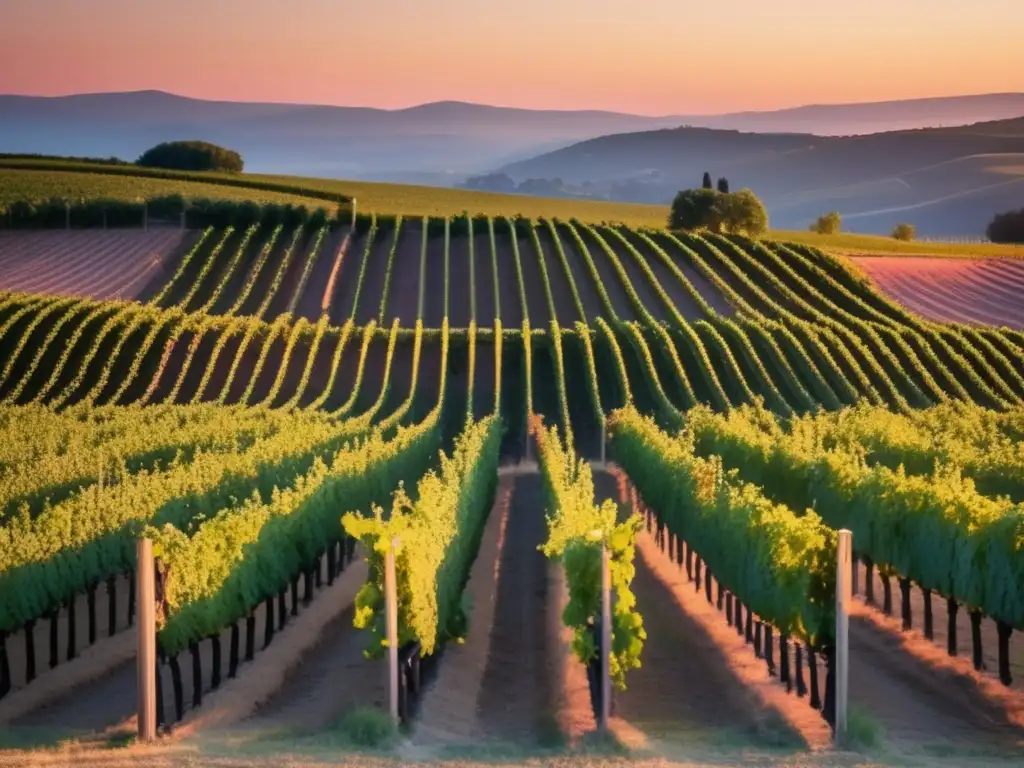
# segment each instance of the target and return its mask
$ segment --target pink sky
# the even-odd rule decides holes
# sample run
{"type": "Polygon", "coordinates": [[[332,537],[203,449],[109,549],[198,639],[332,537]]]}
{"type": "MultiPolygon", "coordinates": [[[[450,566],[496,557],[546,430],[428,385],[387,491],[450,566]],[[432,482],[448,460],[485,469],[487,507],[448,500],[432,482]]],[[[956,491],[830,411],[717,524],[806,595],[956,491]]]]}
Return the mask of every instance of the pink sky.
{"type": "Polygon", "coordinates": [[[974,93],[1024,91],[1024,15],[1019,0],[871,0],[820,3],[809,0],[717,0],[712,4],[675,0],[369,0],[178,0],[172,4],[141,0],[0,0],[5,6],[0,27],[0,92],[44,95],[157,88],[199,98],[398,107],[447,99],[536,108],[595,108],[647,114],[688,114],[974,93]]]}

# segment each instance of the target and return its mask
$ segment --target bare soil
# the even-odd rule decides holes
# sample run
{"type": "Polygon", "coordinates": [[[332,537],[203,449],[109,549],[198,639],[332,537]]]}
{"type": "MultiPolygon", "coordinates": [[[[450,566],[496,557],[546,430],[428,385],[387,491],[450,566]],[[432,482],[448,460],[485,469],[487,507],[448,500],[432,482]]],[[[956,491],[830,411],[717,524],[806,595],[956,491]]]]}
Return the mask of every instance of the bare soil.
{"type": "Polygon", "coordinates": [[[470,607],[469,624],[465,643],[448,643],[436,678],[424,689],[419,719],[414,724],[414,743],[425,746],[430,745],[472,742],[487,738],[480,726],[477,707],[489,658],[489,641],[495,616],[496,598],[501,572],[501,557],[505,543],[515,479],[509,475],[500,479],[465,593],[470,607]]]}
{"type": "Polygon", "coordinates": [[[679,278],[651,248],[644,240],[631,231],[623,231],[622,233],[635,249],[639,252],[651,269],[659,283],[666,293],[677,311],[687,320],[696,320],[704,318],[704,313],[679,278]]]}
{"type": "Polygon", "coordinates": [[[477,321],[478,326],[493,326],[496,318],[496,297],[494,283],[494,259],[492,259],[491,247],[489,234],[474,234],[474,252],[475,256],[477,321]]]}
{"type": "Polygon", "coordinates": [[[182,384],[179,390],[176,402],[180,404],[188,403],[204,394],[197,391],[209,366],[216,362],[213,358],[215,348],[222,332],[210,328],[203,335],[188,367],[182,384]]]}
{"type": "Polygon", "coordinates": [[[426,265],[426,284],[424,290],[423,322],[425,328],[440,328],[444,317],[445,291],[445,284],[444,277],[445,265],[444,240],[443,235],[429,237],[426,265]]]}
{"type": "MultiPolygon", "coordinates": [[[[284,260],[295,232],[283,229],[274,248],[268,255],[262,269],[257,273],[254,285],[249,295],[240,308],[238,314],[250,316],[255,315],[266,300],[274,279],[283,265],[286,271],[289,265],[284,265],[284,260]]],[[[300,241],[296,246],[295,250],[290,254],[291,260],[295,260],[297,251],[301,256],[301,234],[300,241]]],[[[250,254],[250,258],[255,260],[259,251],[250,254]]]]}
{"type": "MultiPolygon", "coordinates": [[[[348,227],[339,227],[327,235],[322,243],[314,264],[296,306],[295,317],[303,317],[315,323],[321,316],[324,297],[333,271],[341,253],[340,249],[348,231],[348,227]]],[[[361,259],[361,243],[354,237],[349,244],[348,250],[342,255],[339,269],[333,288],[333,294],[330,300],[329,313],[332,324],[340,325],[347,319],[351,306],[344,307],[339,304],[339,297],[343,295],[344,290],[350,283],[354,292],[355,279],[358,275],[358,263],[361,259]],[[358,254],[360,258],[352,258],[358,254]]]]}
{"type": "MultiPolygon", "coordinates": [[[[247,405],[256,405],[262,403],[269,394],[277,377],[281,367],[285,362],[283,358],[287,342],[287,330],[276,334],[272,339],[268,339],[264,344],[269,346],[263,365],[258,373],[247,405]]],[[[259,354],[263,355],[263,349],[259,354]]]]}
{"type": "Polygon", "coordinates": [[[600,298],[588,269],[574,239],[566,230],[565,225],[557,224],[556,230],[566,255],[573,281],[579,294],[585,312],[588,318],[592,320],[604,313],[600,298]]]}
{"type": "MultiPolygon", "coordinates": [[[[645,531],[638,535],[636,573],[632,586],[647,634],[640,668],[627,675],[627,691],[616,693],[614,713],[621,739],[634,747],[659,745],[670,750],[697,743],[707,745],[738,744],[791,750],[826,747],[830,739],[827,723],[805,701],[789,695],[769,675],[766,667],[727,623],[724,618],[686,578],[685,572],[656,545],[652,536],[645,531]]],[[[598,498],[613,498],[620,504],[629,504],[624,476],[595,472],[595,490],[598,498]]]]}
{"type": "MultiPolygon", "coordinates": [[[[210,361],[214,368],[209,380],[203,392],[197,394],[197,400],[209,402],[217,400],[224,388],[234,360],[245,335],[245,328],[238,328],[232,332],[224,343],[215,359],[210,361]]],[[[227,328],[221,334],[228,333],[227,328]]]]}
{"type": "Polygon", "coordinates": [[[355,320],[357,324],[364,325],[372,320],[378,320],[382,295],[386,277],[388,261],[391,248],[395,241],[395,232],[393,228],[385,232],[379,231],[374,241],[363,279],[363,283],[355,313],[355,320]]]}
{"type": "Polygon", "coordinates": [[[561,326],[567,328],[573,328],[575,322],[584,318],[580,317],[573,295],[572,287],[567,276],[561,259],[558,254],[556,246],[546,225],[536,227],[550,283],[558,321],[561,326]]]}
{"type": "MultiPolygon", "coordinates": [[[[665,321],[670,319],[670,314],[636,257],[620,239],[606,227],[600,227],[597,231],[617,256],[624,269],[633,288],[644,307],[659,321],[665,321]]],[[[644,253],[640,252],[642,260],[649,264],[651,259],[644,259],[644,253]]]]}
{"type": "Polygon", "coordinates": [[[911,629],[903,630],[901,616],[901,593],[896,578],[891,579],[892,601],[892,616],[884,614],[883,582],[876,569],[872,569],[873,603],[869,605],[866,600],[867,568],[859,561],[856,566],[858,617],[878,630],[899,638],[901,646],[909,653],[936,668],[943,675],[955,673],[964,678],[959,684],[975,689],[986,698],[998,702],[1006,711],[1006,718],[1024,728],[1024,636],[1015,631],[1010,638],[1010,670],[1014,681],[1011,687],[1004,686],[998,679],[998,640],[995,622],[985,617],[981,624],[983,670],[974,670],[972,660],[971,626],[969,612],[961,606],[956,615],[955,627],[957,655],[951,658],[947,651],[949,633],[946,600],[932,595],[933,628],[932,639],[928,641],[923,632],[925,604],[923,592],[914,584],[910,590],[911,629]]]}
{"type": "Polygon", "coordinates": [[[880,290],[926,318],[942,322],[962,322],[980,324],[1004,325],[1014,328],[1024,328],[1024,307],[1019,300],[1020,291],[1024,289],[1024,273],[1012,262],[1003,260],[884,257],[854,257],[853,262],[868,274],[880,290]]]}
{"type": "Polygon", "coordinates": [[[411,327],[415,325],[419,293],[419,280],[422,234],[422,223],[416,219],[403,220],[401,234],[395,256],[385,315],[385,320],[390,322],[392,318],[398,317],[402,327],[411,327]]]}
{"type": "MultiPolygon", "coordinates": [[[[952,751],[973,756],[1018,754],[1024,746],[1024,731],[1020,723],[1019,697],[996,695],[945,665],[926,660],[925,655],[895,632],[866,617],[866,608],[852,612],[850,626],[850,687],[851,704],[857,717],[865,718],[887,749],[904,754],[948,754],[952,751]]],[[[644,532],[637,549],[647,561],[649,553],[654,553],[685,581],[685,571],[670,561],[644,532]]],[[[778,706],[786,721],[792,723],[797,715],[814,712],[795,696],[789,695],[778,706]]],[[[752,659],[754,654],[733,629],[726,626],[719,645],[725,647],[729,635],[737,640],[735,662],[752,659]]],[[[719,629],[725,624],[724,617],[690,584],[682,587],[713,618],[717,614],[719,629]]],[[[820,689],[823,695],[826,670],[820,656],[817,661],[820,689]]],[[[774,681],[770,686],[775,692],[783,689],[774,681]]],[[[641,609],[647,626],[649,613],[641,609]]],[[[755,664],[764,673],[763,661],[755,664]]],[[[808,744],[814,746],[815,740],[807,739],[808,744]]]]}
{"type": "MultiPolygon", "coordinates": [[[[311,255],[310,251],[315,240],[315,234],[307,231],[301,236],[287,265],[277,292],[271,299],[263,319],[268,322],[272,322],[275,318],[287,311],[307,262],[311,255]]],[[[321,245],[321,252],[326,243],[329,238],[325,237],[325,241],[321,245]]]]}
{"type": "MultiPolygon", "coordinates": [[[[471,293],[469,251],[469,240],[468,236],[453,237],[450,244],[450,285],[449,308],[449,323],[452,328],[467,328],[471,318],[471,293]]],[[[479,266],[480,256],[474,252],[474,271],[479,266]]],[[[475,279],[479,286],[479,274],[474,274],[475,279]]]]}
{"type": "MultiPolygon", "coordinates": [[[[340,331],[324,335],[316,352],[316,356],[306,388],[299,401],[303,407],[315,400],[324,392],[328,384],[333,360],[340,340],[340,331]]],[[[348,365],[346,356],[351,354],[352,337],[346,343],[346,347],[342,354],[342,358],[348,365]]]]}
{"type": "Polygon", "coordinates": [[[539,475],[524,475],[516,479],[502,545],[496,564],[498,581],[494,601],[494,619],[488,642],[487,659],[477,700],[479,728],[493,739],[521,744],[541,744],[557,737],[557,681],[550,672],[550,661],[559,642],[560,628],[549,626],[549,602],[557,597],[551,593],[547,559],[537,548],[546,538],[542,483],[539,475]]]}
{"type": "Polygon", "coordinates": [[[284,730],[291,733],[321,730],[338,724],[346,713],[359,706],[386,706],[386,668],[382,661],[367,660],[363,654],[367,641],[365,634],[353,627],[353,598],[366,577],[365,561],[359,569],[353,566],[350,589],[346,591],[347,600],[334,602],[334,607],[347,606],[324,617],[330,619],[320,628],[318,641],[313,645],[307,644],[298,661],[291,664],[285,674],[279,674],[280,686],[260,699],[252,716],[245,725],[264,732],[284,730]]]}
{"type": "Polygon", "coordinates": [[[280,407],[296,395],[301,382],[303,373],[307,364],[314,336],[311,334],[300,340],[293,346],[290,358],[286,363],[287,367],[281,387],[273,402],[268,404],[272,407],[280,407]]]}
{"type": "MultiPolygon", "coordinates": [[[[655,240],[689,281],[718,314],[729,316],[735,313],[735,309],[709,279],[704,276],[693,264],[689,256],[680,250],[673,240],[663,236],[655,236],[655,240]]],[[[727,280],[728,285],[734,285],[727,280]]]]}
{"type": "Polygon", "coordinates": [[[590,233],[581,227],[576,227],[595,265],[599,276],[615,312],[621,320],[628,321],[637,319],[624,286],[608,257],[601,246],[590,233]]]}
{"type": "Polygon", "coordinates": [[[537,253],[531,238],[524,236],[517,236],[517,243],[526,294],[527,310],[531,327],[547,329],[551,318],[539,260],[542,256],[537,253]]]}
{"type": "Polygon", "coordinates": [[[167,270],[172,273],[184,245],[192,241],[192,236],[181,230],[156,229],[148,231],[118,230],[102,231],[84,230],[0,233],[0,288],[105,298],[138,298],[155,278],[167,270]]]}
{"type": "Polygon", "coordinates": [[[495,239],[497,254],[499,281],[499,298],[502,324],[504,328],[520,328],[524,319],[523,314],[519,282],[516,270],[514,253],[509,239],[510,235],[505,224],[495,224],[495,239]]]}

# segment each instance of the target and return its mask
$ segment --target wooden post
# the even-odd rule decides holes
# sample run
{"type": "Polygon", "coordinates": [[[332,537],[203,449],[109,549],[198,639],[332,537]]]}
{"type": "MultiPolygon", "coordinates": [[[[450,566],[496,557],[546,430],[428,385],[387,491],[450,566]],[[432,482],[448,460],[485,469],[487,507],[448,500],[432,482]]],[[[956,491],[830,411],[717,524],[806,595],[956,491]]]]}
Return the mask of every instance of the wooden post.
{"type": "Polygon", "coordinates": [[[849,605],[852,599],[851,590],[852,532],[842,528],[838,533],[836,584],[835,691],[835,741],[838,747],[846,747],[847,734],[849,665],[849,645],[848,641],[849,619],[849,605]]]}
{"type": "Polygon", "coordinates": [[[385,592],[386,614],[386,631],[388,647],[388,694],[389,712],[396,725],[399,717],[398,703],[399,688],[398,669],[398,649],[397,604],[395,562],[395,554],[399,541],[396,537],[391,541],[391,546],[385,556],[385,592]]]}
{"type": "Polygon", "coordinates": [[[357,215],[357,202],[356,198],[352,198],[352,214],[351,227],[354,229],[356,225],[357,215]]]}
{"type": "Polygon", "coordinates": [[[612,635],[611,596],[611,585],[609,556],[606,542],[602,542],[601,554],[602,592],[601,615],[601,708],[599,726],[602,731],[607,731],[610,717],[611,699],[610,658],[612,635]]]}
{"type": "Polygon", "coordinates": [[[148,202],[144,202],[144,206],[143,229],[148,232],[148,202]]]}
{"type": "Polygon", "coordinates": [[[155,570],[152,546],[152,542],[146,539],[140,539],[137,544],[138,609],[138,650],[137,654],[138,734],[140,741],[151,742],[156,738],[156,643],[155,618],[156,605],[155,586],[155,570]]]}
{"type": "Polygon", "coordinates": [[[602,420],[601,427],[601,438],[600,459],[603,466],[606,462],[606,425],[602,420]]]}
{"type": "Polygon", "coordinates": [[[71,218],[70,214],[71,210],[70,203],[66,201],[65,204],[65,210],[66,214],[65,221],[65,228],[70,231],[71,225],[71,218]]]}

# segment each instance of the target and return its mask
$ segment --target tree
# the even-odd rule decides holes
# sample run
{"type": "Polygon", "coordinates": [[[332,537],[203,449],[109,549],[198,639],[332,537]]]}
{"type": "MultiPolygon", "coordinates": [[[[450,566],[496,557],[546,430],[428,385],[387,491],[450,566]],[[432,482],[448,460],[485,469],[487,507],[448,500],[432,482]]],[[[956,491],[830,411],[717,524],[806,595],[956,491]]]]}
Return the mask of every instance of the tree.
{"type": "Polygon", "coordinates": [[[820,234],[830,235],[837,234],[841,231],[841,216],[839,212],[833,211],[818,217],[818,219],[810,226],[810,231],[820,234]]]}
{"type": "Polygon", "coordinates": [[[751,190],[745,189],[733,194],[724,194],[712,189],[702,189],[680,190],[673,202],[668,223],[670,229],[696,230],[703,229],[718,233],[725,232],[743,233],[755,237],[764,232],[768,224],[768,216],[763,204],[751,190]]]}
{"type": "Polygon", "coordinates": [[[916,229],[913,224],[901,223],[895,226],[892,233],[892,237],[897,240],[904,241],[912,241],[914,238],[916,233],[916,229]]]}
{"type": "Polygon", "coordinates": [[[987,227],[986,232],[988,239],[995,243],[1024,243],[1024,208],[1017,211],[1013,211],[997,214],[987,227]]]}
{"type": "Polygon", "coordinates": [[[723,177],[718,179],[717,184],[717,188],[720,193],[727,194],[729,193],[729,184],[726,178],[723,177]]]}
{"type": "Polygon", "coordinates": [[[216,171],[239,172],[243,171],[243,161],[239,153],[207,142],[197,141],[174,141],[162,143],[148,150],[139,157],[135,164],[142,166],[189,171],[216,171]]]}
{"type": "Polygon", "coordinates": [[[708,172],[704,172],[702,186],[703,189],[713,189],[711,174],[708,172]]]}
{"type": "Polygon", "coordinates": [[[712,189],[703,188],[679,191],[674,199],[668,221],[668,229],[675,229],[692,230],[706,228],[710,229],[715,228],[715,223],[719,215],[718,204],[719,193],[712,189]]]}
{"type": "Polygon", "coordinates": [[[759,237],[768,227],[768,215],[765,207],[758,197],[749,189],[745,188],[736,193],[720,195],[720,199],[725,202],[722,220],[724,227],[730,232],[747,235],[751,237],[759,237]]]}

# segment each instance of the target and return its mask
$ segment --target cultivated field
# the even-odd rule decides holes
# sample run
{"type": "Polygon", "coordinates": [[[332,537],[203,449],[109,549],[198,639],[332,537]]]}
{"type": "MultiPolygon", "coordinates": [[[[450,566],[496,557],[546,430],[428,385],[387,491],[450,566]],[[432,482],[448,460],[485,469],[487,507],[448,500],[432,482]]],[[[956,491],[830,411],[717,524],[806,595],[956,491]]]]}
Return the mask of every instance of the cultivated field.
{"type": "MultiPolygon", "coordinates": [[[[612,736],[632,757],[723,764],[814,764],[831,742],[836,530],[853,530],[857,592],[850,630],[853,746],[874,761],[960,764],[1013,758],[1024,750],[1024,452],[1024,332],[1006,327],[937,322],[908,298],[908,309],[817,248],[781,241],[678,233],[568,218],[434,217],[414,209],[397,216],[360,216],[350,225],[256,225],[201,230],[5,232],[0,237],[0,714],[6,743],[45,749],[71,738],[95,755],[135,727],[135,540],[150,537],[161,560],[160,719],[170,734],[163,759],[188,745],[201,760],[278,753],[300,762],[387,736],[373,709],[386,701],[380,639],[383,554],[396,536],[405,725],[387,753],[404,760],[507,756],[579,765],[613,747],[593,736],[595,722],[585,663],[592,655],[599,540],[608,542],[615,590],[612,736]]],[[[945,278],[926,288],[959,319],[981,321],[974,298],[945,278]]],[[[940,261],[969,280],[971,263],[940,261]]],[[[842,765],[862,758],[828,753],[842,765]]]]}
{"type": "Polygon", "coordinates": [[[1024,263],[1012,260],[980,259],[964,259],[952,260],[927,258],[862,257],[853,261],[872,278],[882,291],[920,315],[936,321],[996,325],[1024,330],[1024,263]]]}
{"type": "MultiPolygon", "coordinates": [[[[356,198],[361,209],[384,215],[429,216],[438,217],[455,216],[469,212],[492,215],[575,219],[591,223],[615,222],[634,227],[663,228],[668,214],[666,206],[536,197],[436,187],[259,174],[194,173],[188,174],[149,169],[155,178],[140,176],[138,167],[101,166],[67,161],[0,158],[0,205],[8,201],[28,199],[110,197],[130,200],[176,193],[186,196],[257,200],[262,202],[293,203],[314,206],[309,198],[330,199],[340,195],[356,198]],[[288,187],[289,192],[276,192],[266,186],[288,187]]],[[[867,253],[972,257],[1024,257],[1024,247],[1011,245],[902,242],[886,237],[853,234],[821,235],[805,231],[775,230],[770,236],[774,239],[795,242],[847,255],[867,253]]]]}

